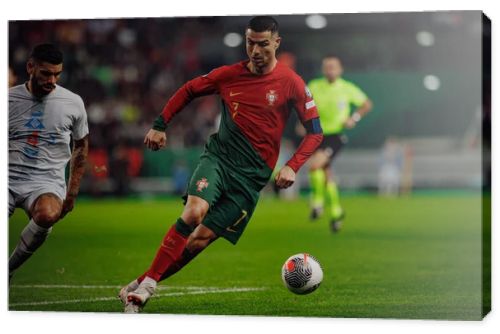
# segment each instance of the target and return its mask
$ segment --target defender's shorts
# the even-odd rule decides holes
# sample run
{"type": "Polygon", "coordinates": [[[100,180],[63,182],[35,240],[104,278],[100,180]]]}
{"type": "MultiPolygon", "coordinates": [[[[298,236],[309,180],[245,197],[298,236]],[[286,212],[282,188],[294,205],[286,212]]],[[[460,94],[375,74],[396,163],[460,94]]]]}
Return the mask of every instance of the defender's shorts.
{"type": "Polygon", "coordinates": [[[198,166],[194,172],[188,187],[187,194],[200,197],[207,201],[210,205],[209,210],[202,223],[219,236],[224,238],[234,244],[236,244],[248,223],[253,213],[259,198],[260,189],[250,180],[245,180],[245,178],[231,171],[230,168],[224,167],[223,162],[212,155],[204,154],[200,159],[198,166]]]}
{"type": "Polygon", "coordinates": [[[50,193],[54,194],[62,200],[66,197],[66,187],[55,183],[51,183],[40,181],[30,181],[9,177],[9,217],[12,215],[16,207],[21,207],[29,214],[33,204],[39,196],[46,193],[50,193]]]}

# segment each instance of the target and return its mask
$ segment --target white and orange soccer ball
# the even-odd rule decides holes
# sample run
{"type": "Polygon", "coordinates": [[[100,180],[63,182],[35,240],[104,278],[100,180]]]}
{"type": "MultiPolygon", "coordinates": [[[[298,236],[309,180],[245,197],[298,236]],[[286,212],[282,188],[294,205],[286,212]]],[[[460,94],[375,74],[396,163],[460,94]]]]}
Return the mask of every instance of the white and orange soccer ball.
{"type": "Polygon", "coordinates": [[[299,253],[288,258],[282,268],[282,279],[285,286],[291,291],[296,294],[308,294],[316,290],[321,284],[323,277],[323,271],[318,260],[312,256],[306,253],[299,253]]]}

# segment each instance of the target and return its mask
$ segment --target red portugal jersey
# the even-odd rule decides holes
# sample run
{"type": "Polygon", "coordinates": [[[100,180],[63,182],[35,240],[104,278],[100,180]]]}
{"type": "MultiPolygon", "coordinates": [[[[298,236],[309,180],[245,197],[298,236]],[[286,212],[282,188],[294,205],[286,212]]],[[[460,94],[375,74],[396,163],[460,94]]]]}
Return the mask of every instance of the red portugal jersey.
{"type": "MultiPolygon", "coordinates": [[[[224,127],[236,127],[251,147],[265,163],[269,169],[273,170],[277,161],[280,147],[281,138],[292,108],[296,111],[300,120],[303,124],[314,118],[318,118],[317,110],[311,95],[304,82],[294,71],[278,62],[275,68],[269,73],[262,75],[253,74],[247,67],[248,61],[244,61],[235,64],[218,68],[203,76],[195,78],[184,85],[173,95],[164,108],[162,114],[163,119],[167,125],[174,115],[193,99],[197,97],[212,94],[220,95],[223,105],[223,112],[221,126],[217,140],[220,145],[235,146],[233,142],[238,139],[223,135],[224,127]]],[[[296,172],[319,145],[322,139],[322,133],[307,134],[302,143],[287,164],[296,172]]]]}

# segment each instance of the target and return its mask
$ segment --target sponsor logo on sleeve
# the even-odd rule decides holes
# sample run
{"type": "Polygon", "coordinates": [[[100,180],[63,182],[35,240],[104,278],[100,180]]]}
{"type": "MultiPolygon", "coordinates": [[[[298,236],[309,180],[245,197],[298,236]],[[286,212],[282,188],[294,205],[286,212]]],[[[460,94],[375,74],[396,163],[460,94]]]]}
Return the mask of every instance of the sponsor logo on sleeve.
{"type": "Polygon", "coordinates": [[[305,109],[310,109],[314,107],[315,107],[315,103],[314,100],[313,100],[306,102],[305,106],[307,108],[305,109]]]}

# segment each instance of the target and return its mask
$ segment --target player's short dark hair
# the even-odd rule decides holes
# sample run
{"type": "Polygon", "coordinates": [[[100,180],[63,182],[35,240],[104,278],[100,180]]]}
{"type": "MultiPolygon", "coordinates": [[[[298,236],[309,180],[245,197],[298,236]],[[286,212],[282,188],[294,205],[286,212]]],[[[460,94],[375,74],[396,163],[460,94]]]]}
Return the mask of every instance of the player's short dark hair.
{"type": "Polygon", "coordinates": [[[40,44],[35,46],[31,52],[30,57],[36,61],[41,62],[47,62],[54,65],[60,65],[63,61],[63,54],[55,45],[47,43],[43,43],[45,44],[40,44]]]}
{"type": "Polygon", "coordinates": [[[262,32],[269,31],[273,34],[278,33],[279,29],[279,27],[278,23],[273,17],[269,16],[257,16],[252,18],[249,22],[246,29],[250,29],[256,32],[262,32]]]}

